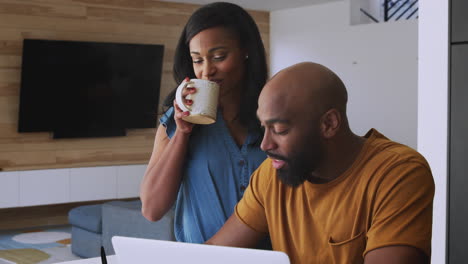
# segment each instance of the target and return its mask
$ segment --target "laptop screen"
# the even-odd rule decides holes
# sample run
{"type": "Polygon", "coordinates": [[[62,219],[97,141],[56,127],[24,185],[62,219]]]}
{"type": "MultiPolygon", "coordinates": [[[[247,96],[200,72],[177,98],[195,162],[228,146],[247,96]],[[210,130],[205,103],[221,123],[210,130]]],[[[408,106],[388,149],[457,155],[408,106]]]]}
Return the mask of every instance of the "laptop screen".
{"type": "Polygon", "coordinates": [[[277,251],[264,250],[229,247],[197,244],[169,241],[114,236],[112,239],[113,246],[115,250],[117,259],[119,264],[131,264],[135,263],[144,264],[156,264],[160,263],[167,264],[185,264],[189,263],[194,264],[200,263],[207,264],[256,264],[260,263],[279,264],[290,264],[289,258],[285,253],[277,251]]]}

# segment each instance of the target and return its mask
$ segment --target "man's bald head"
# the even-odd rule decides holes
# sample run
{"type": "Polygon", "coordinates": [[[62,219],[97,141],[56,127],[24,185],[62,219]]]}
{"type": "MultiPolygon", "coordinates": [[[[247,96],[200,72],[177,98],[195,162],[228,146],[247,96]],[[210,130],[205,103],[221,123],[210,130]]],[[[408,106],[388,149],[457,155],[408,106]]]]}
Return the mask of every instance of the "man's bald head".
{"type": "Polygon", "coordinates": [[[261,147],[272,161],[272,165],[277,171],[277,175],[286,185],[297,186],[307,180],[318,182],[322,180],[320,173],[328,171],[324,167],[334,154],[342,152],[352,138],[353,134],[349,127],[346,115],[347,92],[343,83],[335,73],[323,66],[315,63],[306,62],[294,65],[281,71],[269,80],[261,92],[257,114],[261,124],[264,128],[264,135],[261,147]]]}
{"type": "Polygon", "coordinates": [[[345,86],[339,77],[329,69],[322,65],[309,62],[303,62],[284,69],[271,78],[263,89],[259,99],[259,108],[268,103],[272,103],[280,107],[285,107],[297,113],[319,115],[332,108],[336,109],[345,117],[346,113],[347,93],[345,86]]]}

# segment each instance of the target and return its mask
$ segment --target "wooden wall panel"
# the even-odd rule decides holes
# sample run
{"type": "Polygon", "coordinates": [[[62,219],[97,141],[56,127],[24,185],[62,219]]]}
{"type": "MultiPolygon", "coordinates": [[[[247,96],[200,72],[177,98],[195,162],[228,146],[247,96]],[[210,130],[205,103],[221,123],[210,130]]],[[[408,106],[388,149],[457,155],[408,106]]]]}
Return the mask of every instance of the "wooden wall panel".
{"type": "MultiPolygon", "coordinates": [[[[7,230],[49,226],[64,225],[69,224],[68,217],[68,212],[72,209],[79,206],[97,204],[101,204],[112,200],[99,200],[97,201],[91,201],[49,205],[12,208],[0,209],[0,232],[7,230]]],[[[134,198],[119,199],[119,200],[126,201],[135,200],[134,198]]]]}
{"type": "MultiPolygon", "coordinates": [[[[10,171],[15,170],[38,169],[147,163],[151,153],[155,129],[128,129],[126,137],[53,140],[50,133],[17,133],[17,129],[21,67],[22,42],[25,38],[84,41],[153,44],[163,44],[165,48],[161,86],[160,102],[175,85],[172,76],[172,63],[176,44],[181,31],[188,18],[199,6],[190,4],[163,2],[152,0],[0,0],[0,170],[10,171]]],[[[250,11],[259,26],[267,51],[269,50],[269,12],[250,11]]],[[[161,106],[154,106],[159,110],[161,106]]]]}

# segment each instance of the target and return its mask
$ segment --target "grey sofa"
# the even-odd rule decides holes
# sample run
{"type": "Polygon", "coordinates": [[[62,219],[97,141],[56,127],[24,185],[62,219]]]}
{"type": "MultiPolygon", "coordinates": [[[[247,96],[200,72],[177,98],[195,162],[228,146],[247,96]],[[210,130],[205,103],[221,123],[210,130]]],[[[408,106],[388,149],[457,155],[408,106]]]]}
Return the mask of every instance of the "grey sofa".
{"type": "Polygon", "coordinates": [[[173,231],[174,213],[172,209],[161,219],[156,222],[152,222],[143,217],[141,213],[141,203],[139,200],[135,202],[117,202],[119,201],[104,203],[102,209],[102,242],[107,254],[114,254],[114,250],[112,246],[111,239],[115,235],[132,237],[156,239],[161,240],[175,240],[173,231]]]}
{"type": "Polygon", "coordinates": [[[115,253],[110,239],[115,235],[163,240],[174,240],[173,227],[174,213],[171,209],[163,218],[156,222],[151,222],[144,218],[141,213],[141,200],[134,201],[113,201],[102,204],[94,205],[82,206],[72,209],[69,213],[69,221],[72,226],[72,252],[80,257],[87,258],[99,256],[101,244],[105,248],[106,254],[110,255],[115,253]]]}

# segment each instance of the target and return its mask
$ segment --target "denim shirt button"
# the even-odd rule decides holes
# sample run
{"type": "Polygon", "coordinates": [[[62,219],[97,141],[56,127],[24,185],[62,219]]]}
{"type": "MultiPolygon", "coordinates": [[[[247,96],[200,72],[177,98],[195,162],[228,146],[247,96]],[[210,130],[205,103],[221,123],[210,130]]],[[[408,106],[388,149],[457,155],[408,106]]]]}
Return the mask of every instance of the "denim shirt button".
{"type": "Polygon", "coordinates": [[[241,166],[243,166],[245,163],[245,161],[243,160],[239,160],[238,164],[241,166]]]}

